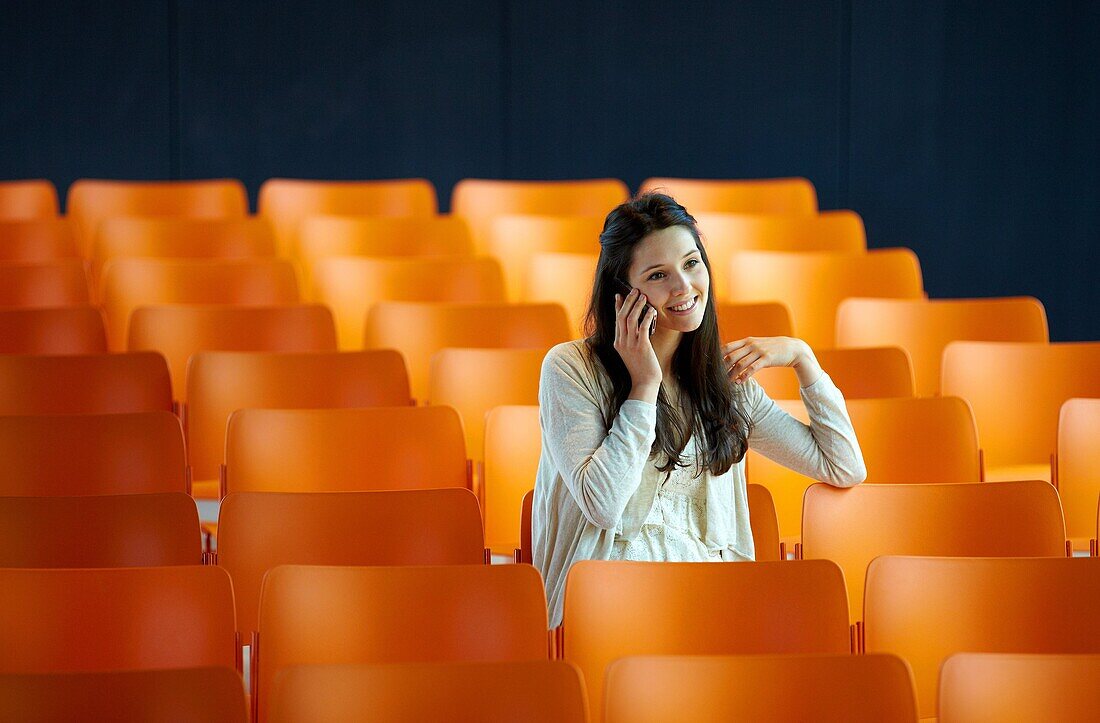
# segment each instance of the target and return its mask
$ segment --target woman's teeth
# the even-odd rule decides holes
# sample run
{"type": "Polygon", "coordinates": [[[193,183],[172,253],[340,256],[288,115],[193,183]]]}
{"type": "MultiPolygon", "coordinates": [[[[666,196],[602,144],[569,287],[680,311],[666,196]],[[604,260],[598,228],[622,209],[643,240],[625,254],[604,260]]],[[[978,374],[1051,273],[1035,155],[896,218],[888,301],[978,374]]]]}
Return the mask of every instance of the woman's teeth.
{"type": "Polygon", "coordinates": [[[694,307],[697,302],[697,298],[695,298],[676,306],[670,307],[671,310],[675,312],[680,312],[689,310],[694,307]]]}

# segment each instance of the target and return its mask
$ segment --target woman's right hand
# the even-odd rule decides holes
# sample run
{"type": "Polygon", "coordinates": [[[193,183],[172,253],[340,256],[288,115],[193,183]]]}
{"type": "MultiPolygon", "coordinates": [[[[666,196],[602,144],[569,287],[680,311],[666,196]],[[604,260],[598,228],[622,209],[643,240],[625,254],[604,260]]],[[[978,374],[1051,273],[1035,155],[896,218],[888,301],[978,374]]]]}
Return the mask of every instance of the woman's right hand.
{"type": "Polygon", "coordinates": [[[649,329],[656,316],[656,309],[648,305],[645,298],[638,289],[632,289],[625,299],[619,294],[615,294],[616,316],[616,333],[613,346],[623,360],[632,379],[632,390],[629,398],[655,402],[663,375],[649,336],[649,329]]]}

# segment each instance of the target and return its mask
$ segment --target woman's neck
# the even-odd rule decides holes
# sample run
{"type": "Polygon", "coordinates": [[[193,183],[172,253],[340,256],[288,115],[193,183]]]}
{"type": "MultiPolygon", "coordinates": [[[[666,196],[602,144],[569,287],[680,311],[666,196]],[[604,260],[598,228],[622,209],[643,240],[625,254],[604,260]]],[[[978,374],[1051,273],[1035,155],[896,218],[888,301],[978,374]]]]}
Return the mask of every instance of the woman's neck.
{"type": "Polygon", "coordinates": [[[651,337],[651,343],[662,371],[663,379],[668,380],[672,379],[672,363],[673,357],[683,337],[683,333],[675,330],[658,328],[651,337]]]}

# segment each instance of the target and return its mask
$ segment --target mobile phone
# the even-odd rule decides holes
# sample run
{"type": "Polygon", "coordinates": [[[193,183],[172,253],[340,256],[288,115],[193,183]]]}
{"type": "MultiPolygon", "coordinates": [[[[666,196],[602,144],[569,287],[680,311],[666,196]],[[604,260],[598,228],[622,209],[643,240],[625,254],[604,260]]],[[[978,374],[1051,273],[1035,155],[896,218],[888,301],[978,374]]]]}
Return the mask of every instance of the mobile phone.
{"type": "MultiPolygon", "coordinates": [[[[621,279],[616,279],[617,284],[622,290],[624,300],[629,293],[635,289],[621,279]]],[[[650,324],[649,335],[652,336],[655,331],[657,318],[655,314],[650,324]]],[[[647,302],[643,311],[643,316],[653,307],[647,302]]]]}

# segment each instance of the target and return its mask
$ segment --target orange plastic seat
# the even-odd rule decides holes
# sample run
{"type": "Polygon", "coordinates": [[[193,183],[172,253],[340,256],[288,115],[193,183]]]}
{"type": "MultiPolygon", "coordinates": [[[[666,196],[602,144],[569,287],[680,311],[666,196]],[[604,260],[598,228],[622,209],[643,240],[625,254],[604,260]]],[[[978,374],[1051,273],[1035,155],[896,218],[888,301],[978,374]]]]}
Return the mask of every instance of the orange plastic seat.
{"type": "Polygon", "coordinates": [[[294,254],[308,273],[317,259],[333,256],[392,257],[473,256],[473,242],[467,225],[461,218],[450,216],[377,217],[361,216],[318,215],[304,217],[299,224],[294,254]]]}
{"type": "Polygon", "coordinates": [[[676,720],[716,723],[734,720],[757,721],[837,721],[879,723],[888,721],[913,723],[918,719],[912,676],[905,662],[893,655],[747,655],[739,656],[640,656],[623,658],[610,664],[607,674],[605,722],[610,723],[659,723],[676,720]]]}
{"type": "Polygon", "coordinates": [[[497,303],[504,301],[504,284],[501,269],[495,259],[479,257],[389,258],[347,257],[328,257],[313,262],[311,298],[327,305],[334,311],[340,347],[345,350],[362,348],[365,317],[372,305],[382,301],[450,302],[474,302],[497,303]]]}
{"type": "Polygon", "coordinates": [[[523,294],[523,301],[557,303],[567,310],[575,339],[586,337],[585,321],[598,259],[596,254],[538,253],[530,257],[523,294]]]}
{"type": "Polygon", "coordinates": [[[436,352],[447,347],[482,348],[545,349],[570,339],[571,335],[565,310],[558,304],[492,304],[401,302],[380,302],[373,305],[368,313],[364,332],[365,348],[394,348],[402,353],[408,365],[412,393],[416,399],[427,399],[431,359],[436,352]]]}
{"type": "Polygon", "coordinates": [[[227,492],[344,492],[378,490],[410,490],[451,487],[469,489],[470,482],[461,422],[455,410],[448,407],[377,406],[363,409],[241,409],[230,415],[225,440],[225,479],[227,492]]]}
{"type": "Polygon", "coordinates": [[[589,695],[591,720],[602,720],[605,669],[614,659],[632,655],[719,655],[773,653],[851,653],[846,592],[840,568],[830,561],[792,561],[739,564],[618,562],[586,560],[575,563],[568,573],[564,604],[564,659],[577,665],[582,671],[589,695]]]}
{"type": "Polygon", "coordinates": [[[793,333],[790,312],[783,304],[774,302],[754,303],[738,303],[716,302],[715,306],[721,342],[726,343],[752,336],[760,337],[773,336],[789,336],[793,333]]]}
{"type": "Polygon", "coordinates": [[[0,309],[0,354],[105,354],[107,350],[103,317],[98,309],[89,306],[81,307],[70,307],[19,309],[0,309]]]}
{"type": "Polygon", "coordinates": [[[836,310],[840,302],[847,297],[923,298],[921,269],[916,255],[906,248],[871,250],[865,253],[744,251],[731,253],[729,264],[729,287],[716,290],[722,300],[742,302],[778,301],[787,305],[792,315],[795,334],[815,348],[834,347],[836,310]]]}
{"type": "Polygon", "coordinates": [[[520,181],[508,180],[462,179],[453,188],[451,207],[454,214],[466,219],[470,226],[477,251],[488,252],[489,228],[494,218],[507,215],[587,215],[605,217],[615,207],[628,199],[630,191],[622,181],[615,179],[570,180],[562,181],[520,181]]]}
{"type": "Polygon", "coordinates": [[[892,653],[906,659],[914,673],[920,716],[935,716],[937,704],[937,675],[943,660],[957,652],[1036,653],[1100,653],[1100,618],[1094,613],[1100,603],[1100,558],[964,558],[879,556],[869,564],[866,583],[864,636],[866,653],[892,653]]]}
{"type": "Polygon", "coordinates": [[[907,350],[913,365],[917,395],[933,396],[939,393],[941,365],[944,347],[950,342],[959,340],[990,341],[1048,342],[1048,333],[1045,311],[1039,300],[1029,297],[1016,298],[911,300],[850,298],[841,302],[837,310],[837,345],[843,347],[897,346],[907,350]]]}
{"type": "Polygon", "coordinates": [[[57,192],[51,181],[43,179],[0,181],[0,219],[9,220],[48,218],[56,217],[59,212],[57,192]]]}
{"type": "Polygon", "coordinates": [[[534,491],[530,490],[523,496],[521,504],[520,535],[520,547],[515,550],[514,559],[516,563],[532,564],[533,553],[532,536],[532,520],[534,491]]]}
{"type": "Polygon", "coordinates": [[[70,222],[62,218],[39,218],[24,220],[0,220],[0,262],[46,262],[66,258],[79,258],[70,222]]]}
{"type": "Polygon", "coordinates": [[[308,720],[368,720],[386,723],[429,720],[439,723],[463,723],[474,720],[489,723],[524,721],[528,723],[588,723],[584,689],[575,667],[560,661],[500,663],[411,663],[380,666],[304,666],[288,668],[278,675],[273,690],[270,721],[284,723],[308,720]]]}
{"type": "Polygon", "coordinates": [[[72,673],[0,675],[0,698],[4,703],[4,718],[30,723],[51,723],[55,721],[156,720],[204,721],[208,723],[246,723],[248,711],[241,676],[237,671],[227,667],[200,668],[94,673],[72,673]]]}
{"type": "Polygon", "coordinates": [[[160,352],[167,359],[172,379],[174,397],[181,402],[186,402],[186,372],[188,362],[192,355],[201,351],[336,352],[336,334],[331,312],[322,305],[309,304],[259,307],[243,307],[215,305],[174,304],[138,307],[131,312],[127,346],[130,351],[146,350],[160,352]]]}
{"type": "Polygon", "coordinates": [[[505,275],[508,297],[512,301],[521,301],[527,298],[524,292],[532,256],[543,253],[598,254],[600,250],[599,238],[604,224],[604,217],[611,207],[597,215],[567,216],[537,215],[512,215],[493,217],[487,223],[487,234],[485,242],[485,251],[500,261],[505,275]]]}
{"type": "Polygon", "coordinates": [[[1096,512],[1100,498],[1100,446],[1097,442],[1100,425],[1100,399],[1070,399],[1063,404],[1060,411],[1057,444],[1057,487],[1065,517],[1066,532],[1075,550],[1089,550],[1089,541],[1095,534],[1096,512]]]}
{"type": "Polygon", "coordinates": [[[755,560],[761,562],[785,560],[785,548],[780,539],[776,509],[770,493],[763,485],[750,484],[746,486],[751,529],[754,540],[755,560]]]}
{"type": "Polygon", "coordinates": [[[287,261],[270,259],[258,260],[160,259],[124,258],[111,261],[104,267],[101,286],[102,301],[107,321],[108,340],[112,350],[122,350],[126,347],[129,320],[132,312],[140,306],[171,304],[190,304],[252,306],[270,306],[299,303],[299,294],[294,267],[287,261]]]}
{"type": "Polygon", "coordinates": [[[168,410],[127,414],[80,414],[16,416],[0,416],[0,459],[4,459],[4,472],[0,477],[0,496],[66,496],[188,492],[182,429],[178,418],[168,410]]]}
{"type": "Polygon", "coordinates": [[[947,658],[940,671],[938,719],[947,723],[986,723],[990,721],[1087,720],[1095,716],[1100,707],[1100,692],[1094,683],[1100,678],[1100,654],[1050,654],[958,653],[947,658]]]}
{"type": "Polygon", "coordinates": [[[127,181],[79,179],[69,187],[66,207],[68,216],[76,223],[82,256],[90,257],[99,224],[104,219],[121,216],[140,216],[198,218],[244,218],[248,212],[248,204],[245,188],[239,180],[231,179],[180,181],[127,181]]]}
{"type": "Polygon", "coordinates": [[[339,408],[407,405],[410,401],[408,381],[403,361],[399,354],[388,349],[365,352],[317,352],[295,353],[245,352],[201,352],[192,356],[187,373],[187,403],[184,416],[193,494],[209,497],[219,496],[219,469],[225,458],[226,431],[230,415],[238,409],[253,408],[280,409],[339,408]]]}
{"type": "Polygon", "coordinates": [[[1100,342],[1048,344],[1001,342],[951,342],[944,351],[941,394],[965,398],[972,407],[982,445],[986,480],[1019,479],[1051,479],[1051,461],[1057,447],[1058,417],[1062,404],[1071,397],[1100,397],[1100,342]]]}
{"type": "Polygon", "coordinates": [[[83,262],[78,259],[60,259],[52,261],[0,263],[0,307],[25,308],[87,306],[91,299],[87,277],[83,262]]]}
{"type": "Polygon", "coordinates": [[[546,604],[541,579],[534,567],[523,565],[429,566],[425,567],[328,567],[280,566],[268,572],[261,591],[258,672],[252,701],[259,706],[257,720],[264,721],[269,718],[269,699],[275,677],[283,669],[295,665],[436,662],[514,662],[544,660],[548,657],[546,604]]]}
{"type": "Polygon", "coordinates": [[[529,490],[534,487],[541,449],[541,436],[538,406],[498,406],[490,410],[485,418],[484,449],[484,463],[482,479],[483,503],[487,545],[497,553],[522,548],[523,552],[520,562],[531,562],[529,490]],[[526,528],[516,513],[522,506],[525,510],[526,528]]]}
{"type": "Polygon", "coordinates": [[[173,410],[167,364],[162,355],[146,352],[123,354],[83,355],[0,355],[0,415],[83,414],[101,414],[173,410]]]}
{"type": "MultiPolygon", "coordinates": [[[[814,351],[820,364],[848,400],[914,396],[914,380],[909,358],[905,351],[897,347],[822,349],[814,351]]],[[[766,368],[753,375],[772,399],[800,399],[800,387],[797,376],[792,368],[766,368]]]]}
{"type": "Polygon", "coordinates": [[[0,650],[0,673],[9,674],[142,670],[218,666],[235,668],[239,650],[236,643],[232,589],[228,573],[215,567],[198,565],[136,568],[45,569],[0,568],[0,650]]]}
{"type": "Polygon", "coordinates": [[[261,586],[266,571],[281,565],[476,565],[485,562],[481,520],[476,498],[466,489],[433,489],[429,490],[290,494],[258,492],[231,493],[223,499],[219,513],[217,564],[228,571],[233,582],[238,629],[245,640],[257,629],[261,586]]]}
{"type": "Polygon", "coordinates": [[[801,556],[806,559],[829,559],[839,564],[846,574],[853,623],[862,618],[862,605],[867,564],[878,555],[894,555],[1016,557],[1040,556],[1065,557],[1065,529],[1056,491],[1041,480],[1019,482],[911,485],[862,485],[845,491],[816,483],[807,489],[804,502],[801,556]]]}
{"type": "Polygon", "coordinates": [[[202,562],[198,513],[193,500],[183,492],[153,494],[70,497],[0,497],[0,567],[41,568],[91,568],[195,565],[202,562]]]}
{"type": "Polygon", "coordinates": [[[700,179],[655,177],[643,181],[640,191],[657,191],[672,196],[691,213],[715,212],[722,213],[772,214],[816,214],[818,209],[816,191],[812,183],[804,178],[740,179],[700,179]]]}

